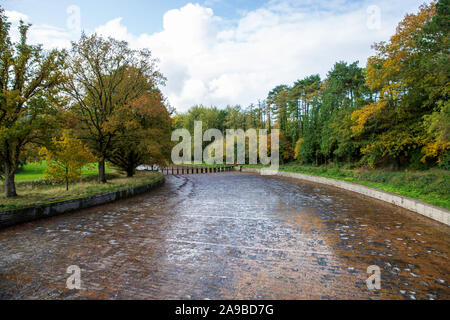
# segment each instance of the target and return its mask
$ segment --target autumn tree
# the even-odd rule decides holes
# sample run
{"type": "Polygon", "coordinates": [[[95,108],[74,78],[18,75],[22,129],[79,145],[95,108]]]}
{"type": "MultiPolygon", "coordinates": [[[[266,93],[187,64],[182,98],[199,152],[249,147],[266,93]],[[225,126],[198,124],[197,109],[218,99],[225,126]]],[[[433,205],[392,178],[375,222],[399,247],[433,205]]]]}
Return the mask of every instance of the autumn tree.
{"type": "Polygon", "coordinates": [[[426,131],[424,142],[422,162],[426,162],[430,160],[434,160],[441,164],[445,157],[447,157],[447,166],[450,162],[450,103],[449,99],[450,91],[450,81],[449,83],[450,71],[450,0],[441,0],[436,3],[436,13],[431,20],[422,28],[422,32],[415,37],[415,42],[419,50],[414,60],[417,70],[414,82],[423,88],[427,97],[425,103],[432,106],[432,113],[424,116],[424,124],[426,131]]]}
{"type": "MultiPolygon", "coordinates": [[[[247,128],[251,126],[268,129],[279,128],[281,132],[280,141],[280,154],[284,161],[290,161],[293,155],[297,161],[307,164],[353,163],[360,165],[393,165],[398,168],[405,165],[419,170],[436,164],[450,169],[450,120],[449,85],[450,65],[449,60],[450,0],[438,0],[422,6],[417,14],[409,14],[399,24],[396,32],[388,42],[382,42],[374,45],[375,55],[369,58],[366,68],[360,67],[358,61],[349,64],[342,61],[336,63],[324,79],[315,74],[298,80],[292,85],[279,85],[269,92],[265,101],[245,108],[237,107],[224,109],[226,122],[216,116],[218,128],[247,128]]],[[[216,107],[210,108],[193,108],[185,114],[177,115],[175,122],[176,126],[208,118],[206,114],[219,114],[216,107]]],[[[209,129],[210,121],[204,130],[209,129]]]]}
{"type": "Polygon", "coordinates": [[[127,104],[119,107],[111,118],[108,124],[108,130],[114,130],[116,133],[113,145],[108,158],[111,163],[126,173],[128,177],[132,177],[135,173],[136,169],[139,165],[150,165],[157,164],[161,166],[167,164],[170,158],[171,146],[171,121],[169,113],[165,105],[165,101],[163,96],[159,89],[154,88],[127,104]]]}
{"type": "Polygon", "coordinates": [[[9,36],[11,25],[7,20],[4,10],[0,7],[0,156],[3,180],[4,181],[6,197],[13,197],[17,196],[15,184],[15,173],[26,149],[30,144],[39,142],[52,135],[49,132],[54,122],[50,120],[50,114],[55,111],[53,107],[55,105],[56,87],[62,79],[59,70],[64,58],[64,53],[54,50],[46,53],[40,46],[31,45],[27,43],[27,36],[30,25],[21,21],[18,28],[20,36],[19,41],[14,44],[9,36]]]}
{"type": "Polygon", "coordinates": [[[69,190],[69,182],[79,179],[82,173],[82,168],[88,164],[96,161],[97,159],[90,151],[87,147],[83,145],[81,141],[75,138],[71,138],[68,131],[64,131],[60,139],[56,138],[56,137],[52,139],[52,143],[49,148],[44,147],[40,150],[40,154],[46,161],[47,168],[45,172],[46,176],[50,178],[51,180],[59,182],[65,182],[66,190],[69,190]]]}
{"type": "Polygon", "coordinates": [[[100,182],[106,182],[105,169],[105,162],[111,154],[117,131],[107,125],[115,116],[116,108],[124,107],[150,89],[147,81],[140,81],[144,78],[151,78],[153,83],[161,84],[164,80],[163,76],[156,70],[156,61],[151,57],[151,53],[148,49],[138,50],[131,50],[126,42],[110,39],[104,39],[94,34],[90,36],[83,35],[79,41],[72,43],[72,48],[66,60],[66,80],[63,85],[64,90],[72,100],[71,109],[79,121],[77,129],[79,138],[92,150],[99,159],[98,168],[100,182]]]}
{"type": "Polygon", "coordinates": [[[408,14],[397,28],[396,34],[386,43],[379,43],[374,46],[377,53],[368,60],[367,73],[367,83],[370,89],[377,93],[377,100],[352,113],[352,120],[356,123],[351,127],[355,138],[366,141],[361,150],[364,155],[365,161],[372,165],[385,161],[393,162],[397,168],[402,164],[407,164],[414,153],[424,145],[425,132],[422,119],[433,110],[434,101],[429,101],[429,97],[423,84],[418,78],[426,77],[417,63],[421,50],[417,44],[416,37],[422,33],[423,27],[429,23],[435,14],[435,4],[420,6],[420,11],[416,14],[408,14]]]}

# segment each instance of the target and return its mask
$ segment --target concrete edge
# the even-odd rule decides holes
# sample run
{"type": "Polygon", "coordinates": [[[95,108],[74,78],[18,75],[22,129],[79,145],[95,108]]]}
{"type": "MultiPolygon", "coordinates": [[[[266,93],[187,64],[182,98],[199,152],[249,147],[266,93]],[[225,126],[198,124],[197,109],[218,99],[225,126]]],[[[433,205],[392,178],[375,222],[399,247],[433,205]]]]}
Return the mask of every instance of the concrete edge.
{"type": "Polygon", "coordinates": [[[113,202],[119,200],[129,198],[149,191],[165,183],[165,178],[163,175],[160,179],[149,184],[133,188],[115,191],[85,198],[76,199],[34,207],[0,212],[0,230],[9,227],[19,224],[56,216],[75,211],[113,202]]]}
{"type": "MultiPolygon", "coordinates": [[[[450,226],[450,211],[444,208],[438,207],[419,200],[393,193],[345,181],[322,177],[290,172],[280,171],[271,175],[279,176],[298,179],[321,184],[328,185],[364,195],[373,198],[401,207],[450,226]]],[[[261,171],[263,169],[251,168],[241,168],[241,172],[257,173],[264,175],[261,171]]]]}

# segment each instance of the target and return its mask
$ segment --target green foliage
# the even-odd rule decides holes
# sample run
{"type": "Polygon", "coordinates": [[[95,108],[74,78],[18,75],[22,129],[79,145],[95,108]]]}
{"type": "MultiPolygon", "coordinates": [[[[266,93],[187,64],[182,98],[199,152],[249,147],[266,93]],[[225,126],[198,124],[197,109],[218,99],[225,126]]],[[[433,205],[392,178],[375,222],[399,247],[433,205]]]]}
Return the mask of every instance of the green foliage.
{"type": "Polygon", "coordinates": [[[413,169],[414,170],[426,170],[430,168],[430,166],[422,161],[423,155],[420,149],[417,149],[412,152],[411,151],[409,168],[413,169]]]}
{"type": "Polygon", "coordinates": [[[413,167],[418,168],[416,149],[421,149],[423,156],[420,160],[424,163],[439,163],[446,152],[450,149],[448,108],[449,78],[448,0],[442,0],[437,3],[421,6],[418,13],[407,15],[399,25],[396,34],[387,42],[375,44],[376,56],[369,58],[367,69],[367,84],[378,96],[377,100],[353,112],[352,119],[355,123],[352,129],[354,138],[361,141],[361,151],[364,155],[363,160],[372,166],[385,163],[394,163],[397,167],[411,163],[413,167]]]}
{"type": "Polygon", "coordinates": [[[119,130],[112,125],[117,119],[118,111],[143,95],[152,91],[159,85],[163,84],[165,79],[156,67],[156,63],[148,49],[136,50],[130,49],[127,43],[110,38],[104,39],[97,35],[87,36],[83,34],[80,40],[74,43],[65,62],[65,80],[62,84],[63,91],[70,102],[70,110],[78,137],[92,150],[99,159],[99,181],[106,183],[104,163],[111,157],[111,153],[117,146],[119,130]]]}
{"type": "Polygon", "coordinates": [[[439,167],[445,170],[450,170],[450,152],[447,152],[443,157],[441,162],[439,163],[439,167]]]}
{"type": "Polygon", "coordinates": [[[164,104],[164,100],[160,91],[156,87],[154,90],[142,96],[128,104],[117,108],[115,113],[108,123],[108,130],[116,132],[112,147],[109,151],[109,161],[118,168],[127,173],[128,178],[134,175],[138,166],[143,165],[150,165],[157,164],[161,166],[167,163],[170,157],[171,144],[171,123],[170,116],[164,104]]]}
{"type": "MultiPolygon", "coordinates": [[[[449,56],[450,0],[439,0],[421,6],[416,14],[409,14],[400,23],[395,33],[389,40],[374,45],[375,55],[369,58],[365,69],[357,63],[337,62],[323,80],[318,74],[295,81],[292,85],[278,85],[268,93],[266,99],[245,108],[239,105],[208,108],[198,105],[170,120],[171,110],[159,88],[165,80],[149,50],[131,50],[126,42],[83,35],[79,41],[74,43],[69,53],[54,50],[46,53],[41,47],[27,44],[28,25],[21,22],[19,26],[19,39],[15,44],[10,37],[10,24],[0,7],[0,175],[4,181],[7,198],[15,196],[15,174],[21,165],[36,158],[37,146],[46,145],[50,151],[51,137],[60,135],[63,129],[70,128],[99,159],[99,180],[106,182],[104,167],[106,159],[132,176],[139,164],[164,163],[168,159],[170,148],[169,129],[186,128],[193,134],[195,121],[203,121],[203,132],[214,127],[224,134],[227,129],[267,129],[269,133],[274,129],[280,129],[280,161],[287,162],[297,159],[297,164],[329,165],[324,173],[320,167],[316,174],[326,174],[347,179],[360,179],[339,169],[331,168],[330,164],[344,164],[348,167],[358,166],[385,167],[407,167],[418,170],[439,166],[447,171],[450,167],[450,120],[449,85],[450,65],[449,56]]],[[[374,173],[363,182],[401,184],[399,175],[374,173]]],[[[448,187],[445,182],[433,181],[419,188],[437,194],[437,187],[448,187]]]]}
{"type": "MultiPolygon", "coordinates": [[[[414,169],[424,169],[443,162],[450,149],[449,137],[450,133],[449,73],[449,0],[443,0],[422,6],[418,13],[406,16],[389,42],[375,44],[376,55],[369,58],[367,68],[360,68],[357,63],[337,62],[323,81],[316,74],[297,81],[292,86],[282,85],[277,86],[269,92],[265,103],[258,105],[259,122],[252,122],[256,128],[279,129],[286,140],[295,148],[292,153],[281,159],[295,158],[303,164],[321,164],[340,163],[376,166],[410,167],[414,169]]],[[[216,127],[221,129],[239,127],[244,128],[245,117],[254,112],[253,104],[250,109],[226,108],[226,118],[234,121],[219,122],[216,127]]],[[[193,108],[186,116],[192,121],[203,119],[194,113],[200,110],[193,108]]]]}
{"type": "Polygon", "coordinates": [[[57,86],[64,80],[60,73],[66,53],[55,50],[46,53],[40,46],[31,45],[27,44],[27,36],[30,25],[20,22],[19,27],[19,39],[15,44],[10,37],[10,29],[11,25],[7,20],[4,10],[0,7],[0,156],[2,175],[4,181],[6,197],[13,197],[17,196],[15,188],[15,173],[19,166],[23,162],[25,153],[30,146],[37,143],[45,143],[53,134],[55,123],[52,116],[56,114],[61,101],[57,93],[57,86]]]}

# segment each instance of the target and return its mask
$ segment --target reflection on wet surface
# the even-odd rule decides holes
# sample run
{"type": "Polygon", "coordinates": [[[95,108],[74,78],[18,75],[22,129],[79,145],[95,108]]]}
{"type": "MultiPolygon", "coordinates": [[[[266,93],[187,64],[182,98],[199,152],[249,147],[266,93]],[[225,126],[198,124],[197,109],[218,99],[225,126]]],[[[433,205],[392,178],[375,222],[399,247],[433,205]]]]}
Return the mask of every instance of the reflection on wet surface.
{"type": "Polygon", "coordinates": [[[67,215],[30,223],[0,231],[0,298],[7,299],[303,299],[450,299],[450,285],[448,257],[450,228],[444,225],[391,205],[333,188],[287,179],[235,173],[221,173],[208,175],[168,176],[164,186],[145,195],[67,215]],[[67,269],[71,264],[81,267],[82,290],[66,289],[67,269]],[[367,268],[370,264],[381,267],[381,291],[368,290],[365,281],[368,277],[367,268]]]}

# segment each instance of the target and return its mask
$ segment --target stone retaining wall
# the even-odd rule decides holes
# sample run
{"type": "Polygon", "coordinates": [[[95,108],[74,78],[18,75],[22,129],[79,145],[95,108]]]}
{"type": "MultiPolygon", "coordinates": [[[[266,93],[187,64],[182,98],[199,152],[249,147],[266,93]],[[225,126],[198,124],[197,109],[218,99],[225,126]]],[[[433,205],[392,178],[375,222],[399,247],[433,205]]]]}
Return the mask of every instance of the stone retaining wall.
{"type": "MultiPolygon", "coordinates": [[[[398,206],[420,214],[427,217],[450,226],[450,211],[444,208],[439,207],[414,199],[397,194],[357,184],[334,179],[308,175],[304,174],[280,171],[274,175],[280,176],[304,180],[316,183],[324,184],[354,192],[393,204],[398,206]]],[[[251,168],[242,168],[241,171],[261,174],[261,169],[251,168]]]]}
{"type": "Polygon", "coordinates": [[[85,198],[77,199],[34,207],[22,209],[0,212],[0,229],[12,226],[18,224],[64,214],[70,212],[95,206],[110,203],[122,199],[124,199],[147,192],[165,183],[165,178],[161,177],[159,180],[147,185],[129,189],[116,191],[108,193],[85,198]]]}

